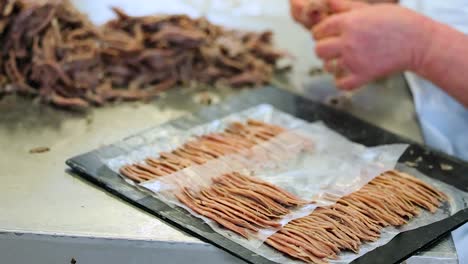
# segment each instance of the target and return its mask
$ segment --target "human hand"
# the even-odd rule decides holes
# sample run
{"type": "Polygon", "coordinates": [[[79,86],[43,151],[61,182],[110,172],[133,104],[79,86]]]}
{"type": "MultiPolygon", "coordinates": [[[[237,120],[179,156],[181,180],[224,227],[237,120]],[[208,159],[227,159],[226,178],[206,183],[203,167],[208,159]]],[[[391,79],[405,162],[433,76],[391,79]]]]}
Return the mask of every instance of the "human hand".
{"type": "Polygon", "coordinates": [[[321,21],[326,17],[327,17],[329,12],[328,7],[327,0],[290,0],[291,14],[294,19],[299,23],[303,25],[305,28],[309,29],[313,26],[321,21]]]}
{"type": "Polygon", "coordinates": [[[312,30],[313,35],[316,40],[316,54],[325,61],[325,69],[335,75],[336,84],[340,89],[351,90],[357,88],[373,80],[395,72],[406,70],[415,70],[421,62],[431,38],[431,21],[423,16],[404,8],[391,4],[366,5],[361,3],[357,5],[351,1],[345,0],[329,0],[329,7],[335,15],[330,16],[315,26],[312,30]]]}
{"type": "MultiPolygon", "coordinates": [[[[332,10],[329,7],[329,0],[290,0],[291,14],[294,19],[299,23],[303,25],[305,28],[310,29],[315,25],[325,19],[327,16],[331,15],[332,10]]],[[[365,5],[364,3],[360,2],[353,1],[348,3],[353,7],[360,7],[365,5]]],[[[380,0],[383,1],[387,0],[380,0]]]]}

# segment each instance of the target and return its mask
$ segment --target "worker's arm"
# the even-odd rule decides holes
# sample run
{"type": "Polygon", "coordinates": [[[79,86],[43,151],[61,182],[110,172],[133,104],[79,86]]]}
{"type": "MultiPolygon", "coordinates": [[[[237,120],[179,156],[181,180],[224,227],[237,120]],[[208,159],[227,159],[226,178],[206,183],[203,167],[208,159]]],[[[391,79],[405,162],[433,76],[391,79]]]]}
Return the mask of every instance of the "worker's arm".
{"type": "Polygon", "coordinates": [[[463,73],[468,67],[468,37],[464,34],[408,9],[392,4],[382,4],[370,5],[359,2],[344,0],[327,0],[327,5],[333,15],[329,16],[313,27],[312,32],[316,41],[316,53],[325,62],[325,69],[334,74],[337,87],[349,90],[357,88],[378,78],[394,73],[404,71],[412,71],[433,82],[468,107],[468,74],[463,73]]]}
{"type": "Polygon", "coordinates": [[[384,3],[397,3],[400,1],[398,0],[358,0],[361,1],[366,2],[371,4],[384,3]]]}
{"type": "Polygon", "coordinates": [[[411,70],[429,80],[443,89],[449,94],[468,108],[468,75],[467,71],[468,67],[468,36],[446,25],[435,22],[433,22],[432,31],[432,37],[430,42],[425,49],[425,53],[420,63],[414,66],[411,70]]]}

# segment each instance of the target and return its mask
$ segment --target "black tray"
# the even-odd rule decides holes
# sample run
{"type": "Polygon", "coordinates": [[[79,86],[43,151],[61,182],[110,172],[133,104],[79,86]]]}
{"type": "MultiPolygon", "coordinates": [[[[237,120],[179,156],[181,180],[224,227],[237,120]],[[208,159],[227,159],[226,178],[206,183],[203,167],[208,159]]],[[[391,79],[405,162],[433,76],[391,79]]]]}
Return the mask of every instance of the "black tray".
{"type": "MultiPolygon", "coordinates": [[[[416,168],[427,175],[452,185],[463,191],[468,191],[468,163],[419,145],[408,140],[360,120],[348,114],[282,90],[270,87],[243,92],[220,105],[206,108],[195,114],[198,118],[183,117],[169,122],[174,126],[185,129],[223,117],[231,113],[236,112],[264,103],[270,104],[278,109],[308,121],[322,120],[326,125],[353,141],[369,146],[396,143],[407,143],[411,145],[401,158],[400,162],[419,160],[416,168]],[[441,164],[451,166],[451,170],[442,170],[441,164]]],[[[157,199],[142,192],[124,182],[120,176],[103,164],[100,158],[110,158],[122,154],[122,150],[114,146],[109,146],[69,159],[66,163],[80,176],[122,199],[205,241],[213,244],[250,263],[273,263],[216,233],[201,220],[192,216],[180,208],[173,209],[157,199]]],[[[444,222],[436,223],[438,232],[428,233],[418,229],[400,234],[389,243],[363,256],[355,261],[361,263],[376,263],[378,257],[379,263],[397,263],[414,254],[428,243],[421,243],[423,236],[428,242],[439,238],[448,231],[460,225],[461,221],[459,215],[450,217],[444,222]]]]}

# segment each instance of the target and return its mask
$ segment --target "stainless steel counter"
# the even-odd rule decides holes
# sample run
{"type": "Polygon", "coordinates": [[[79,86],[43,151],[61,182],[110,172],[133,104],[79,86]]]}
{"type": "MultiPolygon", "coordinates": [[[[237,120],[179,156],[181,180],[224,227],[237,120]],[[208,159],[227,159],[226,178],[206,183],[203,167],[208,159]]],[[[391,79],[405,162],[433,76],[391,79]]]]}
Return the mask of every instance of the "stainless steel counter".
{"type": "MultiPolygon", "coordinates": [[[[66,172],[65,159],[115,141],[146,128],[153,126],[200,108],[191,98],[196,91],[181,89],[169,93],[165,97],[148,104],[130,103],[96,109],[84,114],[66,112],[33,103],[25,99],[11,97],[0,100],[0,165],[2,169],[0,189],[0,256],[7,260],[0,263],[69,263],[75,257],[78,263],[148,263],[157,259],[166,261],[160,263],[184,263],[188,261],[195,263],[242,263],[240,261],[219,250],[177,230],[158,219],[115,198],[81,179],[73,177],[66,172]],[[29,150],[36,147],[49,147],[51,151],[41,154],[30,154],[29,150]],[[101,251],[96,251],[97,244],[106,248],[101,251]],[[20,236],[24,233],[41,234],[20,236]],[[36,255],[21,254],[27,252],[36,255]]],[[[219,1],[180,1],[203,4],[202,14],[219,23],[246,29],[274,28],[278,45],[296,57],[295,66],[290,89],[316,100],[323,100],[337,91],[329,88],[331,79],[327,76],[311,77],[307,75],[309,68],[319,63],[312,53],[313,44],[306,32],[294,24],[287,15],[285,1],[270,9],[262,9],[262,0],[251,0],[249,5],[241,1],[224,1],[229,4],[247,5],[246,11],[239,7],[236,12],[228,12],[230,7],[222,6],[219,1]]],[[[375,124],[417,141],[422,141],[410,94],[402,76],[395,76],[359,92],[343,109],[375,124]]],[[[436,255],[446,258],[442,263],[457,260],[452,246],[447,242],[434,251],[436,255]]],[[[217,94],[223,99],[237,91],[219,90],[217,94]]]]}

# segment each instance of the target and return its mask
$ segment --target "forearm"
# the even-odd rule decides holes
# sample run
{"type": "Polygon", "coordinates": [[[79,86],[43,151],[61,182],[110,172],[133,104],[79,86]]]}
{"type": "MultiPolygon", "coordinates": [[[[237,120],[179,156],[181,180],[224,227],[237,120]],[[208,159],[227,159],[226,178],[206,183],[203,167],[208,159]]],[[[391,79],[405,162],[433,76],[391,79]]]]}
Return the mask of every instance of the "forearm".
{"type": "Polygon", "coordinates": [[[364,2],[369,4],[373,4],[390,3],[395,3],[395,4],[399,3],[399,0],[352,0],[355,1],[364,2]]]}
{"type": "Polygon", "coordinates": [[[417,64],[413,70],[418,74],[431,81],[443,89],[466,107],[468,107],[468,73],[466,72],[468,69],[468,36],[445,25],[433,21],[431,32],[432,39],[431,43],[421,43],[421,45],[427,45],[427,50],[425,51],[421,61],[417,64]]]}
{"type": "Polygon", "coordinates": [[[358,1],[366,2],[370,4],[385,3],[397,3],[400,1],[398,0],[360,0],[358,1]]]}

